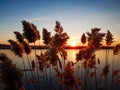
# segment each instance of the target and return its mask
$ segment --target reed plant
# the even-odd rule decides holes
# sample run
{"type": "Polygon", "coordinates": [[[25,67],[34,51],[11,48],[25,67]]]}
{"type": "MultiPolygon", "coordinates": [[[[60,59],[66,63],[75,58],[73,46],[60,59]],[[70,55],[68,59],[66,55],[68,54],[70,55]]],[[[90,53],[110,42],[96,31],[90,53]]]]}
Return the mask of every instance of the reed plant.
{"type": "MultiPolygon", "coordinates": [[[[26,68],[26,67],[23,55],[24,49],[23,50],[23,45],[22,44],[10,39],[8,41],[11,45],[11,50],[14,54],[18,56],[22,59],[23,67],[24,71],[26,68]]],[[[29,90],[30,86],[29,88],[28,76],[26,72],[25,73],[25,78],[27,83],[27,87],[29,90]]]]}
{"type": "MultiPolygon", "coordinates": [[[[109,47],[113,42],[113,37],[112,33],[108,30],[106,34],[106,39],[105,39],[107,47],[109,47]]],[[[106,49],[106,56],[105,65],[109,64],[108,63],[109,57],[109,49],[106,49]]]]}
{"type": "MultiPolygon", "coordinates": [[[[38,31],[36,26],[32,23],[28,22],[24,20],[22,21],[23,29],[23,36],[27,39],[28,43],[34,43],[34,48],[35,46],[35,42],[38,40],[40,40],[40,35],[39,31],[38,31]]],[[[37,56],[36,52],[36,48],[34,49],[35,53],[35,57],[36,65],[36,69],[37,75],[36,75],[37,89],[41,90],[40,89],[39,82],[39,75],[38,64],[36,54],[37,56]]]]}

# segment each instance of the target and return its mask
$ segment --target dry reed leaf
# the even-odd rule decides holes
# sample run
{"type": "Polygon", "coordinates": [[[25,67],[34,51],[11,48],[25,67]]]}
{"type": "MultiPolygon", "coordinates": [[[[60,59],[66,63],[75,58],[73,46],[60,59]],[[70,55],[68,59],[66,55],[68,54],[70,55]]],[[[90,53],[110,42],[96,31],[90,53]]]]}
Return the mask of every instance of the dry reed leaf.
{"type": "Polygon", "coordinates": [[[59,58],[58,59],[59,64],[61,71],[62,69],[62,64],[59,58]]]}
{"type": "Polygon", "coordinates": [[[98,60],[98,64],[100,64],[100,59],[98,58],[97,62],[98,60]]]}

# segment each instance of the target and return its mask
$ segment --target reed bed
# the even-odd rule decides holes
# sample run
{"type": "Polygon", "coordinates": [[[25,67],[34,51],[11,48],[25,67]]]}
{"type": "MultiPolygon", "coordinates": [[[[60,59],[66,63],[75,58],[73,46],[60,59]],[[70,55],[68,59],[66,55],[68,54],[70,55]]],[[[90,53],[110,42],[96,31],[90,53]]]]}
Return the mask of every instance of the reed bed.
{"type": "Polygon", "coordinates": [[[105,63],[104,67],[100,70],[101,63],[99,58],[97,58],[95,52],[100,49],[105,38],[106,43],[109,47],[113,42],[113,36],[111,32],[109,31],[106,33],[102,33],[100,32],[101,28],[95,28],[91,29],[91,32],[83,33],[83,34],[80,39],[82,43],[87,45],[86,47],[82,49],[76,54],[76,58],[75,62],[69,61],[68,61],[67,57],[67,53],[64,47],[65,47],[67,42],[70,37],[68,35],[64,30],[60,22],[58,21],[55,22],[55,29],[54,27],[55,34],[53,35],[45,28],[43,28],[42,39],[44,44],[50,48],[48,49],[44,52],[40,49],[41,52],[38,54],[36,50],[37,49],[34,49],[34,57],[31,57],[31,49],[30,44],[33,44],[35,48],[36,42],[40,41],[41,37],[40,33],[36,26],[32,23],[31,23],[24,20],[22,21],[23,29],[23,33],[21,34],[20,32],[16,31],[14,33],[16,36],[16,41],[12,40],[8,40],[11,46],[11,51],[16,55],[20,57],[23,63],[24,70],[26,69],[25,60],[25,56],[22,54],[26,54],[27,60],[27,62],[29,66],[29,70],[27,71],[23,71],[23,72],[15,66],[14,67],[11,61],[6,55],[1,53],[0,56],[0,65],[1,63],[0,72],[1,72],[0,77],[2,78],[1,81],[4,85],[3,90],[119,90],[120,80],[119,72],[120,70],[114,68],[114,57],[115,55],[119,55],[120,48],[120,44],[118,44],[114,47],[113,58],[112,66],[109,65],[109,53],[108,49],[106,50],[105,63]],[[6,69],[6,65],[10,67],[12,68],[10,69],[6,69]],[[13,80],[9,81],[12,76],[13,80]],[[112,67],[112,70],[110,70],[110,67],[112,67]],[[34,60],[31,59],[34,58],[34,60]]]}

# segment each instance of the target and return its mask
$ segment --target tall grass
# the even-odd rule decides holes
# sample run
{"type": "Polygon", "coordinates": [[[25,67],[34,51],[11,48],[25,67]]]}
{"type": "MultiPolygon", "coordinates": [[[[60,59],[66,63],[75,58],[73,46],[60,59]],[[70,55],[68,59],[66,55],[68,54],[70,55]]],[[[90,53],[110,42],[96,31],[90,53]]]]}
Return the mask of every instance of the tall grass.
{"type": "MultiPolygon", "coordinates": [[[[82,49],[78,51],[80,52],[76,54],[76,60],[75,62],[71,62],[67,60],[67,53],[64,47],[66,46],[67,41],[70,37],[68,35],[64,30],[60,22],[58,21],[55,22],[55,26],[54,31],[55,31],[54,35],[51,35],[51,31],[50,33],[46,28],[43,28],[42,39],[43,39],[43,43],[49,47],[44,54],[41,50],[41,54],[37,54],[36,48],[36,41],[41,39],[40,38],[40,34],[35,25],[31,23],[24,20],[23,22],[22,20],[23,30],[23,35],[18,32],[14,32],[16,35],[17,42],[10,40],[9,41],[12,47],[12,51],[14,51],[15,55],[17,55],[23,58],[24,58],[23,56],[23,52],[25,52],[27,57],[28,63],[32,78],[29,82],[32,81],[36,85],[32,85],[35,87],[35,90],[85,90],[105,90],[109,89],[108,86],[108,75],[110,72],[110,66],[107,62],[101,72],[100,71],[100,61],[96,56],[95,52],[101,48],[104,38],[106,34],[106,41],[107,45],[110,45],[113,41],[112,35],[110,31],[106,32],[108,33],[102,33],[100,32],[101,28],[95,28],[91,29],[91,32],[87,32],[85,35],[84,32],[81,38],[81,42],[84,44],[87,43],[86,47],[82,49]],[[34,44],[35,62],[34,60],[32,61],[30,55],[31,51],[31,49],[29,45],[29,43],[33,43],[34,44]],[[78,70],[82,71],[80,73],[75,75],[75,66],[76,68],[76,72],[79,72],[78,70]],[[42,79],[44,79],[45,85],[44,89],[42,86],[43,86],[42,79]],[[99,87],[101,86],[99,80],[100,82],[101,80],[104,85],[103,87],[99,87]],[[42,72],[43,76],[41,80],[40,75],[42,72]],[[80,65],[81,70],[79,68],[78,64],[82,64],[80,65]],[[31,60],[32,62],[30,63],[31,60]]],[[[118,77],[119,70],[117,70],[113,68],[112,71],[112,89],[114,89],[114,85],[116,84],[120,84],[120,77],[118,77]]],[[[118,52],[120,49],[120,45],[117,45],[114,51],[118,54],[118,52]]],[[[108,59],[109,54],[108,56],[106,52],[106,60],[108,63],[108,59]]],[[[23,64],[25,70],[25,66],[24,59],[23,59],[23,64]]],[[[28,81],[30,77],[26,77],[28,81]]],[[[29,90],[31,88],[25,88],[29,90]]],[[[114,60],[113,63],[114,65],[114,60]]]]}

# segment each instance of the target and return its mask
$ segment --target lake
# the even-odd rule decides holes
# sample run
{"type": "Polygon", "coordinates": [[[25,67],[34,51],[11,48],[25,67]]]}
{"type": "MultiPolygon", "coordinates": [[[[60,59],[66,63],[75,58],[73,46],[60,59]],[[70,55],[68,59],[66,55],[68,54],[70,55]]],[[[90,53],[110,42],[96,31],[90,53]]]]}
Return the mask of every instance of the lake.
{"type": "MultiPolygon", "coordinates": [[[[111,76],[113,67],[114,65],[114,70],[118,69],[116,70],[120,69],[120,55],[113,55],[113,50],[111,49],[109,49],[108,64],[110,65],[109,70],[108,81],[107,85],[108,83],[108,90],[112,87],[110,87],[111,83],[111,76]]],[[[101,73],[105,65],[106,55],[106,51],[105,49],[101,49],[101,50],[96,51],[96,59],[99,58],[100,62],[100,64],[97,63],[97,78],[101,79],[102,81],[102,79],[105,80],[103,78],[99,78],[99,76],[101,73]]],[[[15,65],[16,63],[16,66],[23,70],[23,68],[22,59],[17,56],[14,55],[13,52],[12,52],[9,50],[0,50],[0,53],[4,53],[12,60],[15,65]]],[[[80,52],[79,51],[79,49],[67,49],[67,61],[65,62],[69,61],[76,62],[76,53],[80,52]]],[[[83,62],[81,61],[74,66],[75,70],[75,75],[79,78],[83,78],[84,76],[84,68],[83,68],[81,63],[83,62]]],[[[46,81],[43,79],[42,79],[39,81],[43,84],[41,86],[42,90],[49,90],[47,89],[49,88],[45,87],[46,81]]],[[[35,53],[33,49],[30,55],[31,56],[30,61],[35,60],[35,53]]],[[[29,69],[27,58],[27,56],[25,55],[23,56],[25,61],[26,69],[29,69]]],[[[56,88],[57,87],[59,87],[56,83],[57,83],[58,80],[53,80],[51,85],[51,83],[50,82],[50,86],[53,87],[55,86],[54,84],[56,84],[56,88]]],[[[39,54],[40,56],[41,50],[43,53],[47,50],[43,49],[43,51],[41,48],[40,50],[36,50],[38,56],[39,54]]],[[[50,78],[53,76],[49,75],[50,69],[47,70],[48,75],[48,79],[51,80],[50,78]]],[[[120,90],[120,86],[116,86],[115,84],[114,89],[115,90],[120,90]]],[[[93,90],[95,90],[94,83],[95,82],[90,82],[93,84],[92,89],[93,90]]],[[[32,88],[29,90],[34,90],[34,89],[31,84],[30,88],[32,88]]],[[[29,76],[30,76],[30,72],[28,71],[26,71],[28,75],[29,76]]],[[[103,83],[104,84],[103,82],[101,85],[100,83],[100,87],[104,87],[103,83]]],[[[120,74],[117,75],[120,76],[120,74]]],[[[40,74],[42,75],[41,72],[40,74]]],[[[54,71],[53,72],[54,74],[54,71]]]]}
{"type": "MultiPolygon", "coordinates": [[[[5,53],[13,62],[15,64],[20,68],[22,69],[23,68],[22,63],[21,57],[20,59],[17,55],[16,57],[15,54],[9,50],[0,50],[0,53],[5,53]]],[[[107,62],[111,65],[112,65],[113,57],[114,59],[114,63],[115,69],[120,69],[120,64],[119,66],[120,62],[120,56],[118,55],[113,55],[113,51],[111,48],[109,51],[109,62],[107,62]]],[[[96,51],[96,58],[99,58],[100,59],[101,67],[102,69],[104,67],[105,61],[106,50],[105,49],[101,49],[101,50],[96,51]]],[[[67,49],[67,53],[68,57],[67,55],[67,60],[75,62],[76,60],[75,61],[76,57],[76,53],[80,52],[79,51],[78,49],[67,49]]],[[[35,53],[33,49],[30,55],[31,55],[31,60],[34,60],[35,58],[35,53]]],[[[27,59],[27,56],[25,55],[23,56],[25,60],[26,66],[28,69],[28,64],[26,63],[28,63],[26,59],[27,59]]],[[[41,49],[36,51],[38,56],[39,54],[40,56],[41,51],[41,49]]],[[[42,52],[45,52],[47,50],[43,49],[42,52]]]]}

